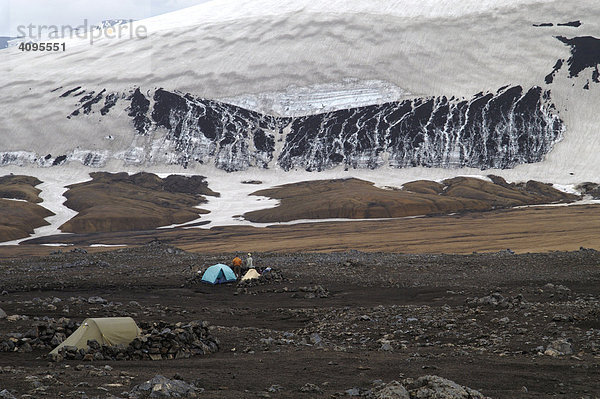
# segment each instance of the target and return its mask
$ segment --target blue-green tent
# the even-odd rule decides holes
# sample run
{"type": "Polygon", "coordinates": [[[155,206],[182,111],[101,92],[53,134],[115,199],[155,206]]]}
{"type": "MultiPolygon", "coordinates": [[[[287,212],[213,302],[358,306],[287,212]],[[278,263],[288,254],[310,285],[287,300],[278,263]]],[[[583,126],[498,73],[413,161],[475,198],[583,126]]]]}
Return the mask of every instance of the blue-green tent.
{"type": "Polygon", "coordinates": [[[225,283],[234,282],[237,280],[236,276],[232,269],[229,266],[221,264],[217,264],[208,268],[204,273],[202,277],[202,281],[211,284],[221,284],[225,283]]]}

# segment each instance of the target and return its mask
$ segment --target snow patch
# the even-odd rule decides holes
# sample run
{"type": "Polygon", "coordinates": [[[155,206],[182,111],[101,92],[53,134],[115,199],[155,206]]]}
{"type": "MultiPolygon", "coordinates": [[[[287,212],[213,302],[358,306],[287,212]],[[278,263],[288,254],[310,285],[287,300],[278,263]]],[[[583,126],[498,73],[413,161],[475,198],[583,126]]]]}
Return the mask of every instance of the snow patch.
{"type": "Polygon", "coordinates": [[[70,209],[63,204],[66,200],[64,193],[68,190],[67,185],[79,183],[91,180],[89,174],[81,171],[65,168],[60,170],[63,173],[54,173],[54,170],[47,169],[30,168],[25,174],[23,170],[18,170],[11,171],[15,174],[24,174],[35,177],[43,182],[35,187],[41,190],[39,196],[43,201],[37,204],[56,214],[45,219],[50,224],[35,229],[34,234],[22,239],[1,243],[0,246],[14,245],[18,245],[22,242],[28,240],[52,235],[65,234],[60,231],[60,227],[79,213],[70,209]]]}
{"type": "Polygon", "coordinates": [[[552,184],[553,188],[566,193],[577,195],[581,195],[580,191],[576,189],[577,184],[552,184]]]}

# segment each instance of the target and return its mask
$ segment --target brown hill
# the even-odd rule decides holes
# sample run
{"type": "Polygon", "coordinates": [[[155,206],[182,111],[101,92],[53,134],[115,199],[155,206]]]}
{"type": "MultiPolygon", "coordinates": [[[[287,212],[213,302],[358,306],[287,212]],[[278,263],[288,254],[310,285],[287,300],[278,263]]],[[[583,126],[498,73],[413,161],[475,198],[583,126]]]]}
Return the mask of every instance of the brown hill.
{"type": "Polygon", "coordinates": [[[276,188],[258,191],[252,194],[280,200],[280,205],[274,208],[249,212],[243,216],[250,221],[267,223],[282,222],[304,219],[348,218],[352,219],[391,218],[424,215],[435,215],[474,211],[481,211],[527,205],[574,201],[580,197],[556,190],[550,185],[532,181],[522,184],[509,184],[500,177],[492,176],[492,182],[474,178],[459,177],[446,180],[440,183],[432,181],[417,181],[405,184],[402,189],[383,189],[376,187],[370,182],[354,179],[310,181],[280,186],[276,188]]]}
{"type": "Polygon", "coordinates": [[[43,202],[39,196],[40,190],[34,187],[42,182],[37,179],[32,177],[15,175],[0,176],[0,242],[9,241],[27,237],[32,234],[35,228],[49,224],[44,219],[54,214],[36,203],[43,202]],[[8,199],[16,199],[24,201],[12,201],[8,199]]]}
{"type": "Polygon", "coordinates": [[[34,177],[17,175],[0,176],[0,198],[19,199],[34,203],[39,203],[43,201],[39,196],[40,190],[34,187],[42,183],[41,181],[34,177]]]}
{"type": "Polygon", "coordinates": [[[207,201],[203,195],[218,196],[218,194],[209,189],[204,177],[198,176],[189,177],[172,175],[164,179],[149,173],[139,173],[131,176],[126,173],[115,174],[100,172],[91,174],[92,180],[88,182],[72,185],[65,194],[67,207],[80,213],[61,227],[63,232],[84,233],[141,230],[153,229],[161,226],[184,223],[197,219],[199,215],[208,212],[194,207],[207,201]]]}

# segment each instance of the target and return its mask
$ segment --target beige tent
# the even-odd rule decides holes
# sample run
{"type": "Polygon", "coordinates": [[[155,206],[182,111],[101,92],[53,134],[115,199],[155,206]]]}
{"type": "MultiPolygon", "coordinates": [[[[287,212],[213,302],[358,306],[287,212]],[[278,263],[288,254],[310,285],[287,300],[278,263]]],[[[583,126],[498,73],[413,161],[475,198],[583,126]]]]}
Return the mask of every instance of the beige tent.
{"type": "Polygon", "coordinates": [[[121,344],[127,345],[140,335],[141,331],[134,321],[131,317],[114,317],[112,318],[89,318],[85,320],[80,327],[63,342],[53,350],[50,354],[58,354],[59,349],[65,346],[73,346],[79,349],[84,349],[88,348],[87,342],[90,340],[96,340],[99,344],[112,346],[121,344]]]}
{"type": "Polygon", "coordinates": [[[242,281],[250,280],[252,279],[256,279],[260,277],[260,274],[255,270],[257,269],[249,269],[247,273],[242,277],[242,281]]]}

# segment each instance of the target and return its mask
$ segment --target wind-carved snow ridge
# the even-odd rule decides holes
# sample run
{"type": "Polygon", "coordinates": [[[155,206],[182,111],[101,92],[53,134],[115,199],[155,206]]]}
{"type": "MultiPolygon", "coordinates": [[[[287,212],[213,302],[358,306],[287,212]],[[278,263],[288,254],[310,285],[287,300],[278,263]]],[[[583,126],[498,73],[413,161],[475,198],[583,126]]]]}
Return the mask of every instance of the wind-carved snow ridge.
{"type": "MultiPolygon", "coordinates": [[[[321,171],[337,167],[374,169],[383,166],[395,168],[422,167],[501,169],[511,168],[519,164],[540,162],[563,137],[564,126],[550,98],[550,92],[535,86],[526,91],[520,86],[506,86],[494,93],[480,93],[469,99],[438,97],[416,98],[295,117],[280,117],[254,111],[223,102],[198,98],[192,95],[160,89],[144,93],[138,88],[125,93],[89,92],[84,98],[84,112],[70,114],[70,118],[90,117],[115,118],[123,114],[110,112],[117,102],[125,101],[127,114],[131,119],[130,127],[136,132],[135,139],[129,146],[117,152],[105,150],[74,150],[65,156],[68,161],[77,160],[89,166],[103,166],[111,158],[122,159],[127,164],[171,164],[190,167],[196,164],[211,164],[227,172],[241,171],[253,167],[263,168],[278,167],[286,171],[297,169],[321,171]],[[95,103],[85,106],[91,98],[95,103]]],[[[61,96],[82,96],[85,90],[75,94],[65,93],[61,96]]]]}

